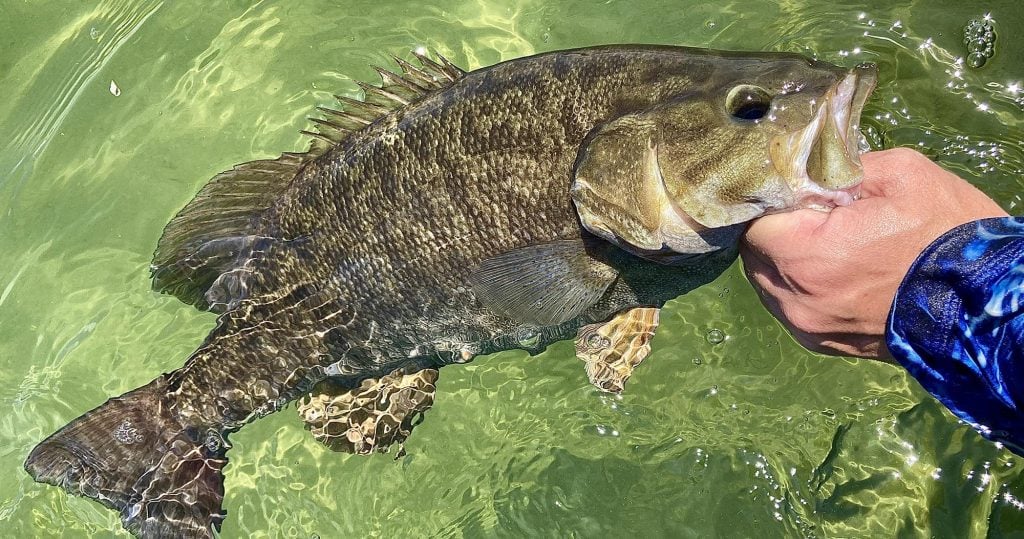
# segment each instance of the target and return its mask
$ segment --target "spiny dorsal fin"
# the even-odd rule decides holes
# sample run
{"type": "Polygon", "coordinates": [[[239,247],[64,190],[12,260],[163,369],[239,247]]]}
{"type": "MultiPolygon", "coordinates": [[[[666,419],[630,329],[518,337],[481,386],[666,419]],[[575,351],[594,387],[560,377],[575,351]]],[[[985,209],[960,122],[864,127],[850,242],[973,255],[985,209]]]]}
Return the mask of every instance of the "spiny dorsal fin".
{"type": "Polygon", "coordinates": [[[414,55],[422,65],[424,71],[433,75],[440,80],[446,79],[450,82],[457,80],[463,76],[465,72],[453,64],[443,56],[435,53],[440,63],[434,61],[424,54],[417,51],[413,51],[414,55]]]}
{"type": "Polygon", "coordinates": [[[437,89],[443,86],[437,78],[429,74],[423,70],[393,55],[392,58],[401,69],[405,78],[424,88],[431,89],[437,89]]]}
{"type": "Polygon", "coordinates": [[[399,60],[402,75],[375,67],[381,77],[381,87],[358,83],[366,95],[362,101],[336,95],[342,110],[316,107],[325,116],[309,119],[316,127],[301,132],[313,138],[309,148],[305,153],[285,153],[275,160],[262,160],[241,164],[216,176],[166,225],[151,266],[155,289],[172,294],[187,303],[213,310],[223,310],[245,296],[247,273],[240,269],[253,252],[264,248],[274,239],[261,237],[252,229],[255,218],[267,208],[293,180],[305,164],[390,112],[449,86],[465,73],[438,55],[438,63],[418,53],[412,53],[420,60],[421,68],[399,60]]]}
{"type": "Polygon", "coordinates": [[[335,145],[339,144],[353,132],[358,130],[390,112],[416,101],[433,92],[442,90],[463,76],[465,72],[440,55],[435,55],[438,60],[434,61],[422,53],[412,52],[422,66],[417,67],[401,59],[393,58],[401,70],[401,74],[373,65],[382,80],[378,87],[361,81],[355,81],[365,96],[361,101],[335,95],[342,107],[341,111],[323,107],[316,107],[326,118],[309,118],[316,126],[315,130],[304,130],[300,132],[312,137],[309,153],[319,156],[335,145]]]}
{"type": "Polygon", "coordinates": [[[382,82],[382,87],[386,88],[399,86],[415,94],[420,94],[431,91],[430,89],[419,85],[418,83],[414,81],[380,67],[372,66],[381,78],[382,82]]]}
{"type": "Polygon", "coordinates": [[[391,110],[386,107],[340,95],[333,96],[345,107],[346,111],[364,118],[371,121],[385,114],[391,110]]]}
{"type": "Polygon", "coordinates": [[[349,111],[340,111],[318,106],[317,110],[332,116],[331,121],[327,122],[325,120],[311,119],[315,123],[325,122],[336,126],[340,126],[350,130],[356,130],[372,122],[370,120],[361,115],[356,114],[349,111]]]}

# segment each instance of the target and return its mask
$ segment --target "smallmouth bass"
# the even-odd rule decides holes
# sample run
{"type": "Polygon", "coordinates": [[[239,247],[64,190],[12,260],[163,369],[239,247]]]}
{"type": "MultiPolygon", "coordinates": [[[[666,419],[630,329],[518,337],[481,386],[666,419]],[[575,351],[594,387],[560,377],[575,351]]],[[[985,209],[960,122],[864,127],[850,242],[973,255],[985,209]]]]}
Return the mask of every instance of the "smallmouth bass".
{"type": "MultiPolygon", "coordinates": [[[[791,54],[729,52],[665,46],[608,46],[540,54],[465,73],[446,60],[419,57],[419,67],[397,59],[401,74],[381,70],[382,86],[363,85],[364,101],[341,98],[341,110],[323,109],[309,151],[243,164],[215,177],[166,227],[153,259],[154,288],[220,314],[217,325],[181,368],[89,411],[40,443],[27,458],[26,469],[36,479],[97,500],[118,511],[127,530],[144,537],[211,537],[223,522],[223,478],[230,433],[300,397],[369,390],[404,400],[402,413],[380,413],[370,429],[373,436],[407,434],[409,413],[429,400],[438,367],[501,350],[521,348],[535,352],[578,331],[617,351],[614,370],[629,371],[645,355],[660,305],[711,279],[734,258],[736,242],[747,222],[767,213],[848,204],[856,196],[860,179],[858,119],[877,77],[873,65],[846,69],[791,54]]],[[[332,433],[326,422],[320,435],[349,437],[357,446],[367,433],[350,429],[332,433]]],[[[323,419],[319,409],[306,408],[311,424],[323,419]]],[[[357,411],[366,405],[362,393],[349,400],[357,411]]]]}

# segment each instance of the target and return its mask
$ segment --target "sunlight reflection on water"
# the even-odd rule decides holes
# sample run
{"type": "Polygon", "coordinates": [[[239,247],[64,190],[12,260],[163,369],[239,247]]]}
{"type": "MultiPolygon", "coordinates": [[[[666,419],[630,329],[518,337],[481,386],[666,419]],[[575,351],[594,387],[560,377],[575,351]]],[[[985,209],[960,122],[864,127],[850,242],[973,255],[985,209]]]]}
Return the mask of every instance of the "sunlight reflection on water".
{"type": "MultiPolygon", "coordinates": [[[[876,147],[916,146],[1019,214],[1023,163],[1020,46],[1013,38],[1022,16],[1015,8],[991,9],[1000,38],[994,57],[981,69],[965,69],[961,28],[984,13],[969,5],[893,9],[882,3],[855,9],[802,1],[738,3],[618,2],[359,2],[350,4],[262,2],[245,7],[106,1],[98,6],[11,6],[18,43],[0,51],[0,74],[8,97],[0,105],[0,121],[12,135],[0,151],[0,335],[0,399],[12,413],[0,418],[0,463],[13,479],[0,486],[0,521],[13,535],[107,536],[121,525],[111,510],[31,482],[20,465],[34,443],[83,411],[179,365],[210,328],[214,318],[149,291],[146,266],[163,224],[215,173],[239,162],[301,148],[305,117],[335,94],[357,95],[353,80],[374,80],[371,68],[418,47],[434,48],[468,69],[544,50],[617,42],[711,45],[722,48],[790,50],[845,64],[879,62],[882,80],[865,113],[865,126],[876,147]]],[[[960,424],[901,371],[889,366],[814,356],[799,349],[764,311],[735,266],[714,282],[668,305],[649,357],[618,398],[591,389],[568,341],[537,356],[507,352],[441,371],[436,404],[409,441],[407,458],[339,456],[316,444],[290,409],[259,421],[233,437],[224,536],[459,535],[597,536],[628,531],[643,535],[960,536],[1011,531],[1023,527],[1021,461],[960,424]]]]}

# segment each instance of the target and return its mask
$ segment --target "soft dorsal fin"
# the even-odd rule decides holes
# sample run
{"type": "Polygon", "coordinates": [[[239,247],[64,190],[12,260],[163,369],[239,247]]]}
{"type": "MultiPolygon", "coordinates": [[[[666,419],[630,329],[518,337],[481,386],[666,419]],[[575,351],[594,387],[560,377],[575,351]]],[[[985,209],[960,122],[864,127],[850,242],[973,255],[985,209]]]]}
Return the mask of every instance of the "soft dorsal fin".
{"type": "Polygon", "coordinates": [[[273,160],[259,160],[241,164],[214,177],[165,227],[152,261],[153,286],[156,290],[173,294],[183,301],[204,309],[223,310],[238,300],[245,290],[244,272],[237,271],[254,250],[273,238],[260,238],[253,228],[256,217],[270,206],[299,173],[306,164],[342,142],[352,133],[363,129],[390,112],[419,100],[432,93],[443,90],[464,75],[463,71],[439,55],[436,61],[414,51],[421,66],[416,66],[396,58],[401,74],[375,68],[381,76],[381,86],[359,84],[364,93],[363,101],[336,95],[341,110],[317,106],[323,117],[310,119],[316,125],[313,131],[302,131],[313,138],[305,153],[285,153],[273,160]],[[210,291],[211,286],[220,276],[234,271],[216,291],[210,291]]]}

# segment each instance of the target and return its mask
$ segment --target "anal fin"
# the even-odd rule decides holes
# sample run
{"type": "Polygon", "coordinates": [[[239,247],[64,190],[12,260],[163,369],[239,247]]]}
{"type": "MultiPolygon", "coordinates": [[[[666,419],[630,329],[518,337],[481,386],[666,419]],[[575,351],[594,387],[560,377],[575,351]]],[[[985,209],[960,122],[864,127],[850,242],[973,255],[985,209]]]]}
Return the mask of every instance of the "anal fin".
{"type": "Polygon", "coordinates": [[[300,415],[315,438],[334,451],[365,455],[375,452],[385,452],[396,442],[400,448],[396,457],[404,456],[404,443],[433,402],[438,370],[430,368],[412,372],[399,369],[379,378],[367,378],[356,388],[350,389],[335,384],[329,378],[316,385],[309,395],[300,400],[297,408],[300,415]]]}

